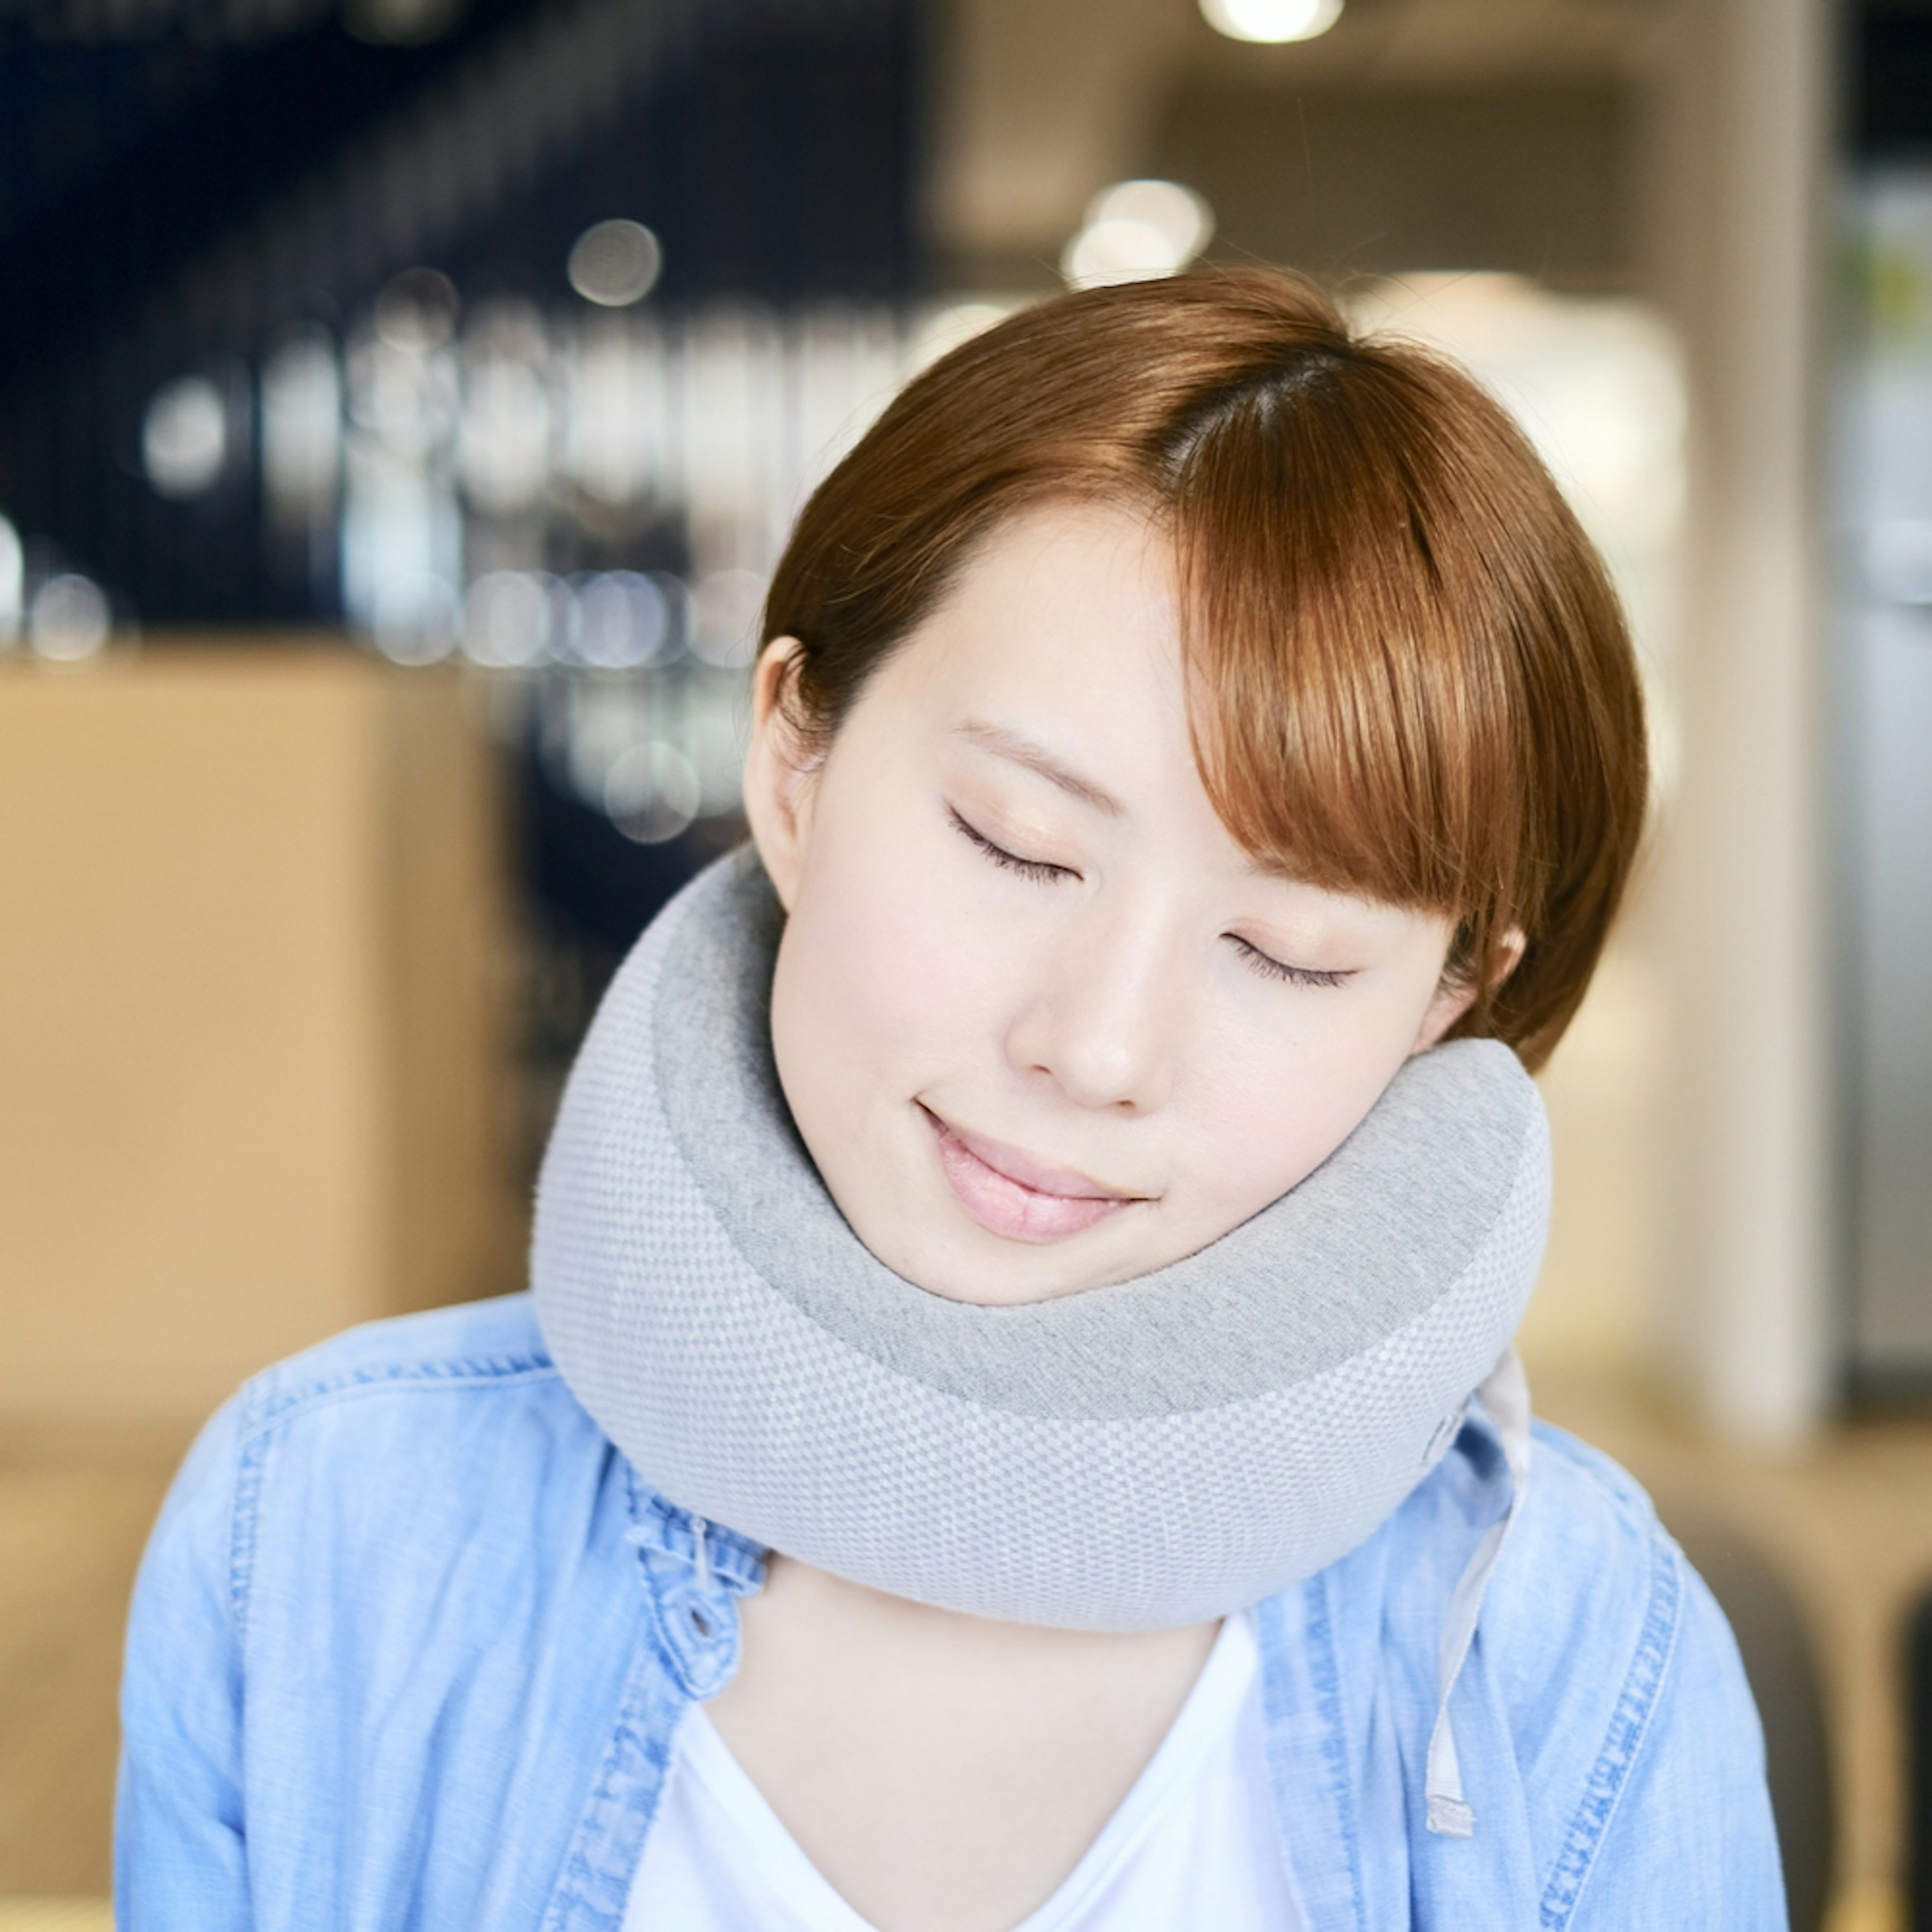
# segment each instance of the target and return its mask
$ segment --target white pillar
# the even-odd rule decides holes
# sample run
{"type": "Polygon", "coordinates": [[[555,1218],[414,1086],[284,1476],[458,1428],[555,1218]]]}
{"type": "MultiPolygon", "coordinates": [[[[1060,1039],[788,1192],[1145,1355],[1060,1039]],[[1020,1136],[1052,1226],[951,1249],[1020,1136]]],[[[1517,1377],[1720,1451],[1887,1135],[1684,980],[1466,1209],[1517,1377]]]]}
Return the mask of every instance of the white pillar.
{"type": "Polygon", "coordinates": [[[1684,334],[1691,394],[1690,471],[1680,663],[1681,782],[1662,826],[1674,981],[1675,1369],[1712,1426],[1736,1440],[1771,1448],[1798,1442],[1820,1418],[1832,1392],[1836,1278],[1832,1196],[1826,814],[1829,721],[1822,555],[1821,326],[1830,292],[1825,237],[1832,44],[1826,0],[1680,0],[1680,44],[1671,64],[1660,215],[1670,243],[1664,285],[1684,334]]]}

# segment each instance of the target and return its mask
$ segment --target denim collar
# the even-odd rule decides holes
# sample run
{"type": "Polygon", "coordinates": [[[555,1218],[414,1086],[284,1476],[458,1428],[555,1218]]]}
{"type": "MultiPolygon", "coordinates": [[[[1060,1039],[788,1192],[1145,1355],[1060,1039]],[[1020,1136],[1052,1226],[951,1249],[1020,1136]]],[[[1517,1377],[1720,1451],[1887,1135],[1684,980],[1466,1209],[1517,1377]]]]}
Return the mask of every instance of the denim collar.
{"type": "Polygon", "coordinates": [[[668,1670],[688,1696],[701,1701],[720,1692],[736,1672],[742,1646],[737,1599],[764,1587],[766,1551],[735,1532],[676,1508],[662,1498],[628,1471],[632,1522],[625,1539],[638,1553],[643,1585],[651,1605],[655,1636],[668,1670]]]}

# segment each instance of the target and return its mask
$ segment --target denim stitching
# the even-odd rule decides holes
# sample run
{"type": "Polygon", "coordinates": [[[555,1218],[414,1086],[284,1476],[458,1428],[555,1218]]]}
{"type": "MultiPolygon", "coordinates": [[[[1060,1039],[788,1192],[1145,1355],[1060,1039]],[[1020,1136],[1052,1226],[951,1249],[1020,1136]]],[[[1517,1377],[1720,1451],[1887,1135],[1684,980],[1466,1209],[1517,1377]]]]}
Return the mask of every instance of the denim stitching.
{"type": "MultiPolygon", "coordinates": [[[[620,1932],[646,1838],[661,1798],[672,1758],[676,1730],[690,1702],[673,1676],[664,1670],[657,1643],[646,1584],[643,1618],[612,1736],[598,1767],[596,1779],[571,1839],[539,1932],[620,1932]]],[[[656,1498],[644,1487],[629,1462],[620,1459],[629,1517],[634,1527],[656,1498]]]]}
{"type": "Polygon", "coordinates": [[[246,1428],[243,1440],[264,1434],[327,1404],[414,1387],[428,1391],[459,1390],[481,1384],[512,1387],[532,1381],[560,1378],[558,1371],[545,1359],[524,1363],[426,1365],[352,1372],[325,1383],[305,1384],[288,1396],[274,1398],[246,1428]]]}
{"type": "Polygon", "coordinates": [[[258,1506],[268,1442],[266,1431],[257,1431],[244,1438],[238,1460],[231,1525],[230,1576],[230,1612],[238,1655],[245,1654],[256,1549],[258,1506]]]}
{"type": "Polygon", "coordinates": [[[1354,1924],[1366,1932],[1365,1905],[1361,1891],[1358,1834],[1354,1814],[1339,1667],[1334,1644],[1328,1580],[1325,1575],[1311,1580],[1318,1593],[1318,1606],[1305,1626],[1309,1679],[1324,1721],[1322,1755],[1330,1778],[1334,1808],[1346,1853],[1354,1924]]]}
{"type": "Polygon", "coordinates": [[[1570,1922],[1642,1745],[1674,1651],[1682,1592],[1677,1553],[1654,1526],[1652,1531],[1652,1582],[1643,1626],[1607,1732],[1540,1903],[1540,1923],[1546,1932],[1563,1932],[1570,1922]]]}
{"type": "Polygon", "coordinates": [[[613,1736],[598,1768],[597,1779],[566,1854],[556,1891],[542,1921],[542,1932],[565,1932],[574,1927],[596,1932],[619,1932],[644,1839],[659,1801],[670,1763],[675,1731],[688,1702],[660,1668],[652,1646],[640,1642],[626,1686],[613,1736]]]}

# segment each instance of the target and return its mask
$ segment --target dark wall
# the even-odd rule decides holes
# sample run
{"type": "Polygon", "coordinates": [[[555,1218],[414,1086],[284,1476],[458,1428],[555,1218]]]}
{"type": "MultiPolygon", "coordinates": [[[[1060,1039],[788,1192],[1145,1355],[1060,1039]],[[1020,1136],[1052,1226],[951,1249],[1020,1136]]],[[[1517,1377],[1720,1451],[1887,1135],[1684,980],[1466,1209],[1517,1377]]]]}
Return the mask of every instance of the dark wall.
{"type": "Polygon", "coordinates": [[[1932,159],[1932,0],[1862,0],[1850,9],[1847,134],[1852,152],[1863,159],[1932,159]]]}
{"type": "Polygon", "coordinates": [[[1635,115],[1630,91],[1610,83],[1555,84],[1436,92],[1244,86],[1198,79],[1185,84],[1167,103],[1154,150],[1157,170],[1197,188],[1216,212],[1219,255],[1292,264],[1328,279],[1435,268],[1514,272],[1576,290],[1628,286],[1634,272],[1628,204],[1635,115]]]}

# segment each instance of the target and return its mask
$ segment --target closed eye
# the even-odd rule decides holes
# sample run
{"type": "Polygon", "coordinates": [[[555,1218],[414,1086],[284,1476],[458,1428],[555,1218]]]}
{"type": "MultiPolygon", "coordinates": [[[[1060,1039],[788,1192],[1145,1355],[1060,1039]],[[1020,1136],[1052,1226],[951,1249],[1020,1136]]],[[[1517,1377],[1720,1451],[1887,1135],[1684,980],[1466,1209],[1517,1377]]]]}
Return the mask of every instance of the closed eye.
{"type": "Polygon", "coordinates": [[[1238,935],[1231,934],[1225,935],[1235,945],[1244,962],[1255,972],[1268,979],[1304,987],[1336,987],[1342,985],[1354,975],[1346,970],[1317,970],[1294,965],[1276,959],[1238,935]]]}
{"type": "Polygon", "coordinates": [[[1021,857],[994,843],[969,824],[956,809],[949,807],[949,815],[953,826],[994,865],[1040,883],[1049,883],[1058,878],[1078,877],[1070,868],[1021,857]]]}

